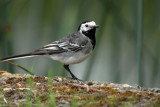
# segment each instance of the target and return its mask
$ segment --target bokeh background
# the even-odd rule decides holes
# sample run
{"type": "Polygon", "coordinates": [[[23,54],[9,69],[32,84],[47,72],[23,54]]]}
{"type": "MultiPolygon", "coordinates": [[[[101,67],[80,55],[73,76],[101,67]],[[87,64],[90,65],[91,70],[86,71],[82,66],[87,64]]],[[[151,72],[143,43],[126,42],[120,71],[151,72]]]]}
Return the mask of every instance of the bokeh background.
{"type": "MultiPolygon", "coordinates": [[[[79,64],[69,66],[73,73],[79,78],[85,80],[94,80],[111,82],[135,85],[140,85],[146,87],[160,87],[160,0],[0,0],[0,57],[4,57],[18,54],[27,53],[39,48],[61,38],[66,35],[77,30],[80,23],[85,20],[94,20],[97,24],[101,26],[96,33],[97,42],[96,47],[92,55],[85,61],[79,64]]],[[[38,75],[45,76],[48,72],[52,72],[56,76],[70,76],[64,69],[62,64],[60,62],[54,61],[46,57],[35,57],[24,59],[14,60],[14,62],[28,69],[38,75]]],[[[13,73],[27,73],[22,70],[5,62],[0,62],[0,70],[6,70],[13,73]]]]}

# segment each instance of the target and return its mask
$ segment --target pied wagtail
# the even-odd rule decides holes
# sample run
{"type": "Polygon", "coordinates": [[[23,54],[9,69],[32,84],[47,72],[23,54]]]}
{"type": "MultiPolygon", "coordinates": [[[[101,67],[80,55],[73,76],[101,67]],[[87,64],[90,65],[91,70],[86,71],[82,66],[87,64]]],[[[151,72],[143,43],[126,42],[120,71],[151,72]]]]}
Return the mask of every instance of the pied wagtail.
{"type": "Polygon", "coordinates": [[[11,56],[4,58],[0,59],[0,61],[3,61],[16,59],[29,57],[40,56],[48,56],[54,60],[56,60],[61,62],[64,64],[64,68],[69,72],[73,79],[80,80],[70,71],[69,66],[70,64],[74,64],[79,63],[85,60],[92,52],[95,46],[96,42],[95,34],[96,30],[99,26],[93,21],[85,21],[81,23],[77,31],[70,34],[57,41],[51,43],[41,48],[30,53],[23,54],[12,56],[11,56]]]}

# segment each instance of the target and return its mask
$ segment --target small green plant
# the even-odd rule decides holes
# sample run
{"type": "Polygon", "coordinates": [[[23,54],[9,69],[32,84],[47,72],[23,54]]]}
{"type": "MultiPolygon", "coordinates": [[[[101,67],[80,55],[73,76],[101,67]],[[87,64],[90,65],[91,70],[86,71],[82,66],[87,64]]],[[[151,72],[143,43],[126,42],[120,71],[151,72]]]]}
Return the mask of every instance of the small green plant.
{"type": "Polygon", "coordinates": [[[109,103],[110,107],[115,107],[116,106],[118,102],[118,98],[116,96],[112,96],[107,99],[109,103]]]}
{"type": "Polygon", "coordinates": [[[55,96],[53,92],[51,92],[49,96],[49,99],[47,101],[47,105],[45,106],[50,107],[55,107],[56,105],[56,101],[55,96]]]}
{"type": "Polygon", "coordinates": [[[34,89],[36,88],[34,84],[34,82],[33,77],[31,77],[27,79],[27,83],[29,88],[34,89]]]}
{"type": "Polygon", "coordinates": [[[127,99],[122,106],[123,107],[128,107],[132,106],[133,102],[136,101],[136,97],[134,96],[132,97],[127,99]]]}
{"type": "Polygon", "coordinates": [[[73,96],[71,103],[71,107],[77,107],[78,100],[74,97],[73,96]]]}
{"type": "Polygon", "coordinates": [[[48,90],[49,96],[47,101],[47,105],[45,106],[50,107],[55,107],[56,105],[55,93],[54,93],[52,89],[53,85],[53,79],[54,73],[52,69],[49,69],[47,73],[48,81],[48,90]]]}
{"type": "MultiPolygon", "coordinates": [[[[0,106],[4,106],[5,104],[4,98],[0,97],[0,106]]],[[[0,92],[0,94],[1,94],[1,93],[0,92]]]]}
{"type": "Polygon", "coordinates": [[[35,101],[36,107],[41,107],[41,104],[42,102],[39,96],[36,96],[35,101]]]}
{"type": "Polygon", "coordinates": [[[32,90],[36,87],[33,85],[33,78],[31,77],[27,79],[27,83],[29,88],[31,89],[26,92],[26,99],[25,97],[26,101],[26,107],[32,107],[32,94],[31,90],[32,90]]]}
{"type": "Polygon", "coordinates": [[[32,101],[31,97],[31,93],[32,92],[28,91],[26,97],[26,107],[32,107],[32,102],[31,99],[32,101]]]}

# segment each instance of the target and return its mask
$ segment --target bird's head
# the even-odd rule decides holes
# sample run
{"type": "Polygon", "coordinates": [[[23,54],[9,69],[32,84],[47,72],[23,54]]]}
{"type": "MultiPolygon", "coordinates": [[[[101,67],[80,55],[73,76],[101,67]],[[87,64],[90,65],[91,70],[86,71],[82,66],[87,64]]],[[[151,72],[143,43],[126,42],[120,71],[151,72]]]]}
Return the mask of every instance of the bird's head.
{"type": "Polygon", "coordinates": [[[85,21],[81,23],[78,29],[79,32],[83,33],[84,32],[88,32],[92,30],[93,29],[95,29],[99,27],[99,25],[95,25],[97,24],[93,21],[85,21]]]}

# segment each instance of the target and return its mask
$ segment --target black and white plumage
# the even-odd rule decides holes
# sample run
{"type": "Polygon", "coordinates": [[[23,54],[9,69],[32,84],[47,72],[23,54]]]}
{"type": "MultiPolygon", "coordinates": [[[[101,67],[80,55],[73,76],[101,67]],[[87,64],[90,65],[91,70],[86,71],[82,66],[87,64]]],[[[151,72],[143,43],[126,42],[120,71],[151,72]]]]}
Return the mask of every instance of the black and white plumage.
{"type": "Polygon", "coordinates": [[[3,61],[16,59],[29,57],[40,56],[47,56],[53,59],[61,62],[64,64],[64,68],[70,73],[73,79],[79,79],[74,75],[73,75],[69,68],[70,63],[71,64],[74,64],[79,63],[85,60],[92,52],[95,46],[96,42],[95,34],[96,30],[99,26],[93,21],[86,21],[81,23],[77,31],[70,34],[57,41],[51,43],[41,48],[30,53],[24,54],[19,55],[11,56],[4,58],[0,59],[0,61],[3,61]]]}

